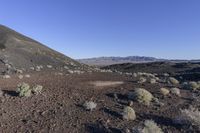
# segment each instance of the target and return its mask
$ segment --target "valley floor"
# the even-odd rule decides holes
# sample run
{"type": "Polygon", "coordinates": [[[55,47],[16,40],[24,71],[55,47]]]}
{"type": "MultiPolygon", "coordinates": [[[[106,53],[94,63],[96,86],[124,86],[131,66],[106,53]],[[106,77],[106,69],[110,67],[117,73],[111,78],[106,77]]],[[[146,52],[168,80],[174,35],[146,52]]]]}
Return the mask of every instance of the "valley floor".
{"type": "Polygon", "coordinates": [[[0,132],[10,133],[15,132],[28,132],[53,133],[57,132],[76,133],[98,133],[107,132],[120,133],[127,129],[131,129],[136,126],[142,126],[145,120],[153,120],[167,133],[179,133],[186,132],[182,126],[174,124],[172,123],[180,113],[180,109],[187,108],[192,104],[196,104],[192,98],[193,94],[190,90],[181,89],[181,96],[179,97],[171,94],[165,97],[158,92],[161,87],[168,87],[168,85],[160,83],[154,84],[147,83],[143,84],[140,84],[136,82],[135,78],[126,75],[122,75],[115,73],[91,73],[63,75],[55,71],[50,72],[41,72],[29,73],[30,78],[19,79],[17,75],[11,75],[11,79],[0,79],[0,87],[5,94],[0,99],[0,132]],[[124,107],[127,106],[129,101],[125,95],[129,92],[134,91],[135,88],[144,88],[149,91],[162,102],[165,106],[159,106],[153,103],[149,106],[146,106],[134,101],[132,106],[136,113],[137,118],[133,121],[122,120],[121,113],[124,107]],[[16,92],[17,84],[25,82],[33,86],[37,84],[42,85],[44,88],[41,94],[37,95],[33,95],[30,97],[23,97],[21,98],[17,96],[16,92]],[[97,108],[92,111],[86,111],[82,106],[85,101],[93,101],[97,104],[97,108]],[[104,83],[105,80],[106,84],[97,86],[91,83],[99,82],[104,83]],[[109,81],[112,84],[107,84],[109,81]],[[117,100],[115,97],[117,94],[117,100]]]}

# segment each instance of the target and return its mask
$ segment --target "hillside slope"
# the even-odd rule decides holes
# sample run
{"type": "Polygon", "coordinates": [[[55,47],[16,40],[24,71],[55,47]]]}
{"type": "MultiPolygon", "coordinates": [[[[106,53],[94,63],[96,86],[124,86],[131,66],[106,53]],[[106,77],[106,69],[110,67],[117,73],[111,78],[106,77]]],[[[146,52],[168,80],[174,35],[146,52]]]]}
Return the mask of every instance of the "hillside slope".
{"type": "Polygon", "coordinates": [[[49,65],[53,67],[68,67],[72,69],[85,69],[88,67],[85,65],[83,65],[64,55],[58,52],[53,50],[42,44],[15,31],[4,26],[0,25],[0,72],[6,71],[6,70],[9,65],[9,69],[28,69],[31,67],[41,66],[45,66],[49,65]]]}

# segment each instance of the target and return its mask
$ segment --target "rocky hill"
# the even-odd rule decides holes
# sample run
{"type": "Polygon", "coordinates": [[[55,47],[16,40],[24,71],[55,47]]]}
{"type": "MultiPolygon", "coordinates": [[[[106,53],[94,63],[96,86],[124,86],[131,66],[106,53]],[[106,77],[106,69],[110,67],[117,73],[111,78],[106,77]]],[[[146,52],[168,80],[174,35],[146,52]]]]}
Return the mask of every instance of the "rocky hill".
{"type": "Polygon", "coordinates": [[[47,67],[54,68],[63,68],[75,70],[85,70],[89,68],[85,65],[81,64],[66,56],[58,52],[53,50],[42,44],[36,41],[17,32],[9,28],[2,25],[0,25],[0,73],[8,73],[17,69],[27,70],[32,69],[38,69],[47,67]]]}

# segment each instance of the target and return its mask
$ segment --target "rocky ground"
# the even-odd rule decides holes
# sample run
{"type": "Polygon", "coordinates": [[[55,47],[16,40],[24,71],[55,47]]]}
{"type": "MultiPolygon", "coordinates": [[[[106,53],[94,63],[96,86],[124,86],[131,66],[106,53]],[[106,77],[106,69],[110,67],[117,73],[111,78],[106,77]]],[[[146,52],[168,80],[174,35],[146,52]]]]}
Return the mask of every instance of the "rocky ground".
{"type": "Polygon", "coordinates": [[[80,63],[60,53],[55,51],[36,41],[4,26],[0,25],[0,132],[5,133],[39,133],[97,133],[160,133],[164,132],[169,133],[200,132],[200,114],[199,110],[200,104],[200,63],[188,63],[156,62],[152,63],[134,64],[128,63],[104,67],[103,69],[88,66],[80,63]]]}
{"type": "Polygon", "coordinates": [[[47,70],[49,69],[38,72],[34,71],[17,74],[9,75],[9,78],[4,78],[1,75],[0,84],[1,91],[0,104],[0,132],[48,132],[56,133],[54,132],[87,133],[123,133],[134,132],[131,130],[138,128],[143,128],[145,119],[154,121],[163,132],[170,133],[198,132],[198,127],[195,125],[177,122],[178,118],[186,118],[182,116],[181,110],[187,109],[191,106],[198,108],[200,107],[199,100],[200,91],[196,90],[183,88],[182,83],[173,84],[166,81],[170,76],[165,73],[163,77],[162,73],[158,75],[157,74],[141,73],[111,73],[107,72],[70,74],[66,72],[55,70],[47,70]],[[27,83],[31,86],[39,85],[43,86],[41,93],[27,97],[19,97],[19,94],[16,92],[18,84],[23,82],[27,83]],[[151,93],[154,98],[149,105],[144,105],[136,100],[130,99],[128,95],[136,90],[138,88],[143,88],[151,93]],[[135,112],[136,118],[133,120],[127,120],[123,119],[123,109],[129,105],[135,112]],[[170,92],[173,87],[180,88],[180,95],[171,92],[165,96],[161,93],[160,88],[167,88],[170,92]],[[90,112],[83,106],[86,101],[94,102],[96,105],[90,112]],[[147,81],[141,81],[141,78],[146,78],[147,81]],[[20,75],[24,75],[20,79],[20,75]]]}

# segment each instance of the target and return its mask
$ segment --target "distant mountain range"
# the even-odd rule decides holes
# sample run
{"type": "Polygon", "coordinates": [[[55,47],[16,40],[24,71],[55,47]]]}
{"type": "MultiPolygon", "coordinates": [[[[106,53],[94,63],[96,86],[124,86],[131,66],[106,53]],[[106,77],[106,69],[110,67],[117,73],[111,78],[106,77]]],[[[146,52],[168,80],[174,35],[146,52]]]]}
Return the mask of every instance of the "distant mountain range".
{"type": "Polygon", "coordinates": [[[88,65],[101,66],[105,66],[117,64],[130,63],[140,63],[157,62],[163,62],[167,61],[174,62],[189,62],[187,61],[196,62],[200,62],[200,60],[175,60],[161,59],[153,57],[137,56],[130,56],[126,57],[99,57],[95,58],[79,59],[77,60],[78,62],[83,63],[88,65]]]}
{"type": "Polygon", "coordinates": [[[100,57],[94,58],[80,59],[76,60],[80,62],[80,63],[89,64],[87,65],[103,66],[111,65],[115,64],[130,63],[138,63],[145,62],[143,63],[150,62],[161,61],[165,61],[165,59],[158,59],[153,57],[137,56],[129,56],[127,57],[100,57]]]}

